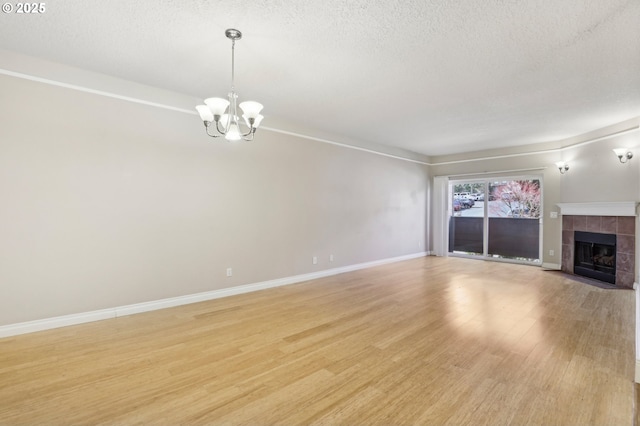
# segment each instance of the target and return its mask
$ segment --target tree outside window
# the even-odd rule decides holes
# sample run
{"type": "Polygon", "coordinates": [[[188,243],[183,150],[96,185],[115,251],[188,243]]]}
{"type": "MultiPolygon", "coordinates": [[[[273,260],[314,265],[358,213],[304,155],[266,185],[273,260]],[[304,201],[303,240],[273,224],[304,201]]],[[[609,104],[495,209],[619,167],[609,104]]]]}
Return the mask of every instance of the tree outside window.
{"type": "Polygon", "coordinates": [[[539,180],[514,180],[492,184],[490,200],[496,201],[489,204],[490,214],[495,217],[540,218],[541,210],[540,184],[539,180]]]}

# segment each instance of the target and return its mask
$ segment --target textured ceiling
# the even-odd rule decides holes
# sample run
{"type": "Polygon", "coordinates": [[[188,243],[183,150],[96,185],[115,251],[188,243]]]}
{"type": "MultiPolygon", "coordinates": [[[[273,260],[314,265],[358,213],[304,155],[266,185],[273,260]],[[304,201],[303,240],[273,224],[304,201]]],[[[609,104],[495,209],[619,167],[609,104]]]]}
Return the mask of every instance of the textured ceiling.
{"type": "Polygon", "coordinates": [[[47,3],[44,15],[3,14],[0,18],[0,48],[199,97],[224,96],[230,87],[230,41],[224,37],[225,28],[239,28],[245,37],[236,44],[236,87],[241,100],[256,100],[264,103],[265,126],[282,118],[303,128],[363,141],[388,145],[428,155],[437,155],[557,140],[577,135],[640,115],[640,0],[378,0],[265,0],[243,1],[167,0],[58,0],[47,3]]]}

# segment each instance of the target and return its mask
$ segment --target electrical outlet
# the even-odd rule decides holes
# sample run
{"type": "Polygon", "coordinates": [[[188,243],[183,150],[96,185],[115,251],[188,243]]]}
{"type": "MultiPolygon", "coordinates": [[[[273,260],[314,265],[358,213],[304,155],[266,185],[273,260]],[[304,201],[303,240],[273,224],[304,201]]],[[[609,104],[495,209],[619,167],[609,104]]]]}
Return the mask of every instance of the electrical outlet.
{"type": "Polygon", "coordinates": [[[232,268],[227,268],[226,272],[226,276],[229,277],[231,277],[233,274],[232,268]]]}
{"type": "Polygon", "coordinates": [[[549,254],[550,256],[554,256],[555,254],[554,250],[549,250],[549,254]]]}
{"type": "Polygon", "coordinates": [[[314,257],[313,255],[312,262],[314,265],[318,263],[318,259],[315,255],[314,257]]]}
{"type": "Polygon", "coordinates": [[[335,255],[331,254],[329,256],[329,261],[332,262],[334,261],[334,256],[335,255]]]}

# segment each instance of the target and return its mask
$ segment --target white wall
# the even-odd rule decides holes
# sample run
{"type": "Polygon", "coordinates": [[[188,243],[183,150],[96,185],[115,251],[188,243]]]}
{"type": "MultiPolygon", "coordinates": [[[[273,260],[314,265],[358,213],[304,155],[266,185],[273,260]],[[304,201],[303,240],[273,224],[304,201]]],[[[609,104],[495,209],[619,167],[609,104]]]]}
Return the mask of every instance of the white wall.
{"type": "MultiPolygon", "coordinates": [[[[254,142],[233,144],[207,138],[197,116],[4,75],[0,75],[0,196],[0,326],[15,323],[197,293],[421,252],[429,249],[426,226],[431,176],[490,175],[514,169],[542,175],[544,184],[543,262],[560,264],[561,221],[548,218],[559,202],[640,200],[640,131],[587,144],[579,144],[638,124],[638,118],[573,138],[544,144],[434,158],[431,166],[262,129],[254,142]],[[619,146],[636,148],[636,158],[621,166],[610,149],[619,146]],[[572,170],[561,176],[553,163],[561,159],[568,161],[572,170]],[[225,277],[227,267],[233,267],[234,277],[225,277]],[[311,256],[318,256],[318,265],[311,265],[311,256]],[[329,253],[336,261],[328,263],[329,253]]],[[[0,51],[0,67],[34,75],[46,71],[55,80],[190,109],[191,98],[58,65],[0,51]]]]}
{"type": "Polygon", "coordinates": [[[548,265],[561,265],[561,218],[554,219],[550,218],[550,213],[559,211],[557,204],[563,202],[628,201],[640,201],[640,131],[636,130],[612,137],[604,137],[638,126],[640,119],[635,118],[568,139],[545,144],[531,145],[500,150],[482,151],[446,157],[436,157],[432,159],[433,166],[431,172],[433,176],[458,176],[469,175],[476,177],[497,175],[540,174],[543,180],[543,262],[548,265]],[[636,157],[627,164],[620,164],[612,149],[618,147],[630,148],[636,152],[636,157]],[[564,175],[560,174],[554,163],[560,160],[567,161],[571,169],[564,175]],[[551,249],[554,253],[553,257],[549,254],[551,249]]]}
{"type": "Polygon", "coordinates": [[[636,131],[612,137],[576,148],[563,151],[562,157],[570,166],[570,170],[561,178],[562,202],[635,201],[640,201],[640,141],[640,131],[636,131]],[[621,164],[612,149],[620,147],[631,148],[637,156],[625,164],[621,164]]]}
{"type": "Polygon", "coordinates": [[[257,133],[255,142],[231,144],[207,137],[197,116],[17,78],[0,74],[0,197],[0,326],[202,292],[425,251],[429,177],[426,165],[264,130],[257,133]],[[233,267],[233,278],[224,276],[227,267],[233,267]],[[312,265],[312,255],[319,257],[318,265],[312,265]],[[328,255],[334,254],[336,260],[329,264],[328,255]]]}

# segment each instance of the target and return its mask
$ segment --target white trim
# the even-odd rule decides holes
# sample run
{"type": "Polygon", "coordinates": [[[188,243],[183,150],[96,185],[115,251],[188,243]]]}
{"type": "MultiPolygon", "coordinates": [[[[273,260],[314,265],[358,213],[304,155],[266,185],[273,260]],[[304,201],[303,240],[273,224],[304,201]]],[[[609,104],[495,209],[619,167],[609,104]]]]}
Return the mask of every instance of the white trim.
{"type": "Polygon", "coordinates": [[[549,263],[544,262],[541,266],[543,269],[552,270],[561,270],[561,264],[549,263]]]}
{"type": "Polygon", "coordinates": [[[343,273],[427,256],[427,251],[413,254],[352,265],[299,275],[255,283],[194,294],[134,304],[88,312],[81,313],[0,326],[0,338],[74,325],[124,316],[199,302],[287,285],[316,279],[343,273]]]}
{"type": "Polygon", "coordinates": [[[40,331],[56,328],[103,320],[108,319],[115,318],[115,312],[112,308],[94,311],[38,320],[7,325],[0,327],[0,338],[40,331]]]}
{"type": "Polygon", "coordinates": [[[576,148],[584,146],[592,143],[597,142],[608,139],[613,137],[627,134],[636,131],[640,129],[640,125],[635,125],[623,130],[602,136],[594,138],[561,148],[562,151],[576,148]]]}
{"type": "Polygon", "coordinates": [[[432,218],[432,247],[436,256],[448,256],[448,240],[449,218],[451,214],[451,204],[449,200],[450,196],[449,181],[446,177],[439,176],[434,178],[431,198],[432,204],[431,214],[432,218]]]}
{"type": "Polygon", "coordinates": [[[426,165],[431,165],[429,163],[422,161],[385,153],[367,148],[364,148],[339,142],[337,142],[326,139],[315,137],[298,133],[261,126],[260,129],[266,129],[275,132],[279,133],[298,137],[329,144],[351,149],[362,151],[379,155],[392,158],[406,161],[426,165]]]}
{"type": "Polygon", "coordinates": [[[16,72],[4,69],[0,69],[0,74],[2,74],[14,77],[60,87],[92,94],[102,96],[145,105],[190,114],[197,115],[198,112],[163,104],[147,101],[141,99],[89,88],[53,80],[16,72]]]}
{"type": "Polygon", "coordinates": [[[634,201],[629,201],[627,202],[598,202],[576,203],[558,203],[557,205],[561,210],[561,215],[572,215],[595,216],[636,216],[636,208],[638,203],[634,201]]]}
{"type": "Polygon", "coordinates": [[[491,160],[508,158],[543,154],[561,152],[563,148],[555,148],[557,149],[544,150],[510,154],[505,154],[487,157],[480,157],[460,160],[456,160],[448,161],[437,163],[431,163],[430,166],[437,166],[454,164],[465,163],[480,161],[486,161],[491,160]]]}
{"type": "MultiPolygon", "coordinates": [[[[141,99],[105,91],[93,89],[86,87],[62,82],[4,69],[0,68],[0,74],[22,79],[83,92],[96,95],[159,108],[183,113],[193,115],[199,115],[195,110],[181,108],[159,103],[148,101],[141,99]]],[[[382,152],[371,149],[315,137],[303,134],[278,129],[265,126],[261,126],[260,129],[298,137],[306,139],[370,153],[382,156],[425,165],[430,165],[427,162],[382,152]]]]}
{"type": "MultiPolygon", "coordinates": [[[[565,150],[572,149],[592,143],[639,130],[640,125],[635,125],[629,128],[610,134],[580,142],[572,145],[558,148],[510,154],[499,155],[441,162],[430,162],[418,160],[358,146],[294,132],[263,126],[259,129],[298,137],[306,139],[370,153],[382,156],[429,166],[435,166],[464,163],[544,154],[553,153],[559,153],[565,150]]],[[[182,108],[109,92],[63,82],[0,68],[0,73],[9,76],[79,91],[92,94],[121,100],[193,115],[198,115],[195,110],[182,108]]],[[[414,153],[421,156],[425,154],[414,153]]]]}
{"type": "Polygon", "coordinates": [[[640,125],[634,125],[632,127],[600,137],[594,138],[571,145],[563,147],[545,150],[534,151],[519,153],[507,154],[485,157],[479,157],[470,159],[456,160],[441,162],[430,163],[429,166],[435,166],[455,164],[480,161],[484,161],[533,155],[537,155],[553,153],[560,153],[566,150],[577,148],[586,145],[613,137],[622,135],[636,131],[640,129],[640,125]]]}
{"type": "MultiPolygon", "coordinates": [[[[440,175],[435,177],[447,177],[451,180],[457,180],[460,178],[478,176],[478,180],[479,179],[485,180],[487,175],[491,176],[496,175],[508,173],[516,173],[542,171],[547,169],[549,167],[536,167],[538,168],[517,169],[490,171],[468,173],[462,174],[440,175]]],[[[542,174],[535,176],[543,176],[542,174]]]]}
{"type": "Polygon", "coordinates": [[[637,289],[638,285],[634,282],[635,300],[635,317],[636,327],[635,334],[636,332],[635,341],[635,355],[636,359],[635,376],[635,382],[640,384],[640,359],[637,358],[640,356],[640,299],[640,290],[637,289]]]}

